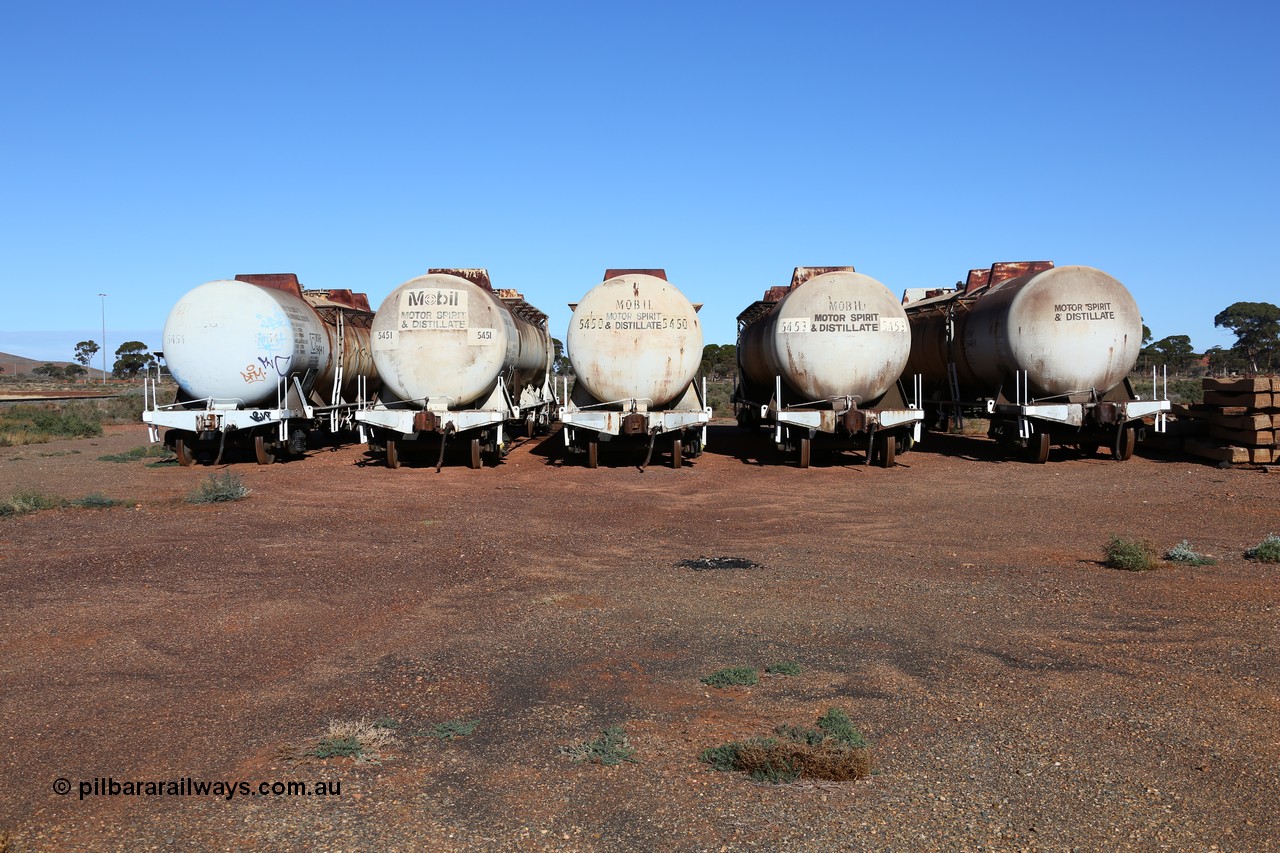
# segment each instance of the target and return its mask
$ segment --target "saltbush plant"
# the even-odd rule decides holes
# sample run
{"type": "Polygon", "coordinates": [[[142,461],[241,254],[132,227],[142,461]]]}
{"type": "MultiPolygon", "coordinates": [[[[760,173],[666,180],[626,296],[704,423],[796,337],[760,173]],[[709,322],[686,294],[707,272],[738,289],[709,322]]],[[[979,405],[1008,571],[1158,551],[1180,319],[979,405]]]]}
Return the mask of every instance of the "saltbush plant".
{"type": "Polygon", "coordinates": [[[1271,533],[1258,545],[1244,552],[1244,558],[1254,561],[1272,563],[1280,563],[1280,536],[1271,533]]]}
{"type": "Polygon", "coordinates": [[[0,517],[16,516],[47,509],[52,509],[62,506],[62,499],[51,497],[34,490],[22,490],[7,498],[0,499],[0,517]]]}
{"type": "Polygon", "coordinates": [[[803,673],[803,669],[797,662],[788,660],[775,663],[766,666],[765,672],[769,674],[792,676],[797,676],[803,673]]]}
{"type": "Polygon", "coordinates": [[[247,488],[236,474],[229,471],[220,474],[211,474],[200,484],[198,488],[187,497],[187,502],[197,504],[236,501],[247,497],[251,490],[247,488]]]}
{"type": "Polygon", "coordinates": [[[636,750],[631,745],[625,731],[621,726],[616,725],[605,728],[597,739],[570,747],[562,747],[562,753],[571,757],[574,761],[595,763],[605,766],[616,766],[623,762],[638,763],[638,759],[634,757],[636,750]]]}
{"type": "Polygon", "coordinates": [[[1165,560],[1185,565],[1198,566],[1214,565],[1217,561],[1210,557],[1197,553],[1190,545],[1186,539],[1167,551],[1164,556],[1165,560]]]}
{"type": "Polygon", "coordinates": [[[729,686],[751,686],[759,683],[759,675],[758,670],[748,667],[728,667],[720,670],[702,678],[701,682],[715,688],[723,688],[729,686]]]}

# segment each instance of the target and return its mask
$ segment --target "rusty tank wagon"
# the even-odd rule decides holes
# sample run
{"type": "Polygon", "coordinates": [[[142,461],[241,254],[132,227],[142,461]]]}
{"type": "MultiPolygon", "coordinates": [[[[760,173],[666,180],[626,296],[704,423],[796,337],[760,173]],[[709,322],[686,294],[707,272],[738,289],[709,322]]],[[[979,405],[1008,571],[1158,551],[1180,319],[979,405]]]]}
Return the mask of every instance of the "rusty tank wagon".
{"type": "Polygon", "coordinates": [[[323,431],[335,435],[352,431],[358,398],[378,390],[370,345],[370,325],[373,318],[366,295],[343,289],[303,289],[294,273],[244,275],[203,284],[182,295],[167,317],[159,354],[179,389],[173,402],[159,403],[157,376],[146,377],[142,418],[153,442],[163,439],[183,466],[220,462],[227,449],[250,445],[259,464],[269,464],[281,455],[302,455],[312,434],[323,431]]]}
{"type": "Polygon", "coordinates": [[[389,468],[399,468],[404,454],[438,449],[435,466],[438,472],[443,464],[446,446],[460,441],[465,445],[471,469],[498,463],[510,447],[508,429],[522,424],[527,435],[548,428],[555,400],[550,381],[553,351],[545,314],[524,300],[517,290],[493,289],[486,269],[438,268],[398,286],[381,304],[372,323],[373,360],[384,387],[382,399],[364,404],[356,413],[356,421],[369,430],[369,449],[382,455],[389,468]]]}
{"type": "Polygon", "coordinates": [[[906,451],[919,439],[923,412],[918,404],[911,404],[901,379],[910,351],[910,334],[905,312],[888,288],[873,278],[846,267],[796,267],[789,287],[773,287],[738,316],[738,370],[732,399],[739,425],[745,428],[769,427],[778,450],[795,457],[800,468],[809,468],[815,441],[826,450],[863,450],[867,464],[875,460],[885,467],[893,467],[897,453],[906,451]]]}
{"type": "Polygon", "coordinates": [[[1119,460],[1131,458],[1146,417],[1162,432],[1171,403],[1166,398],[1139,400],[1128,380],[1142,345],[1142,319],[1136,302],[1125,286],[1106,273],[1088,266],[1055,267],[1051,261],[997,263],[989,269],[971,270],[966,281],[953,288],[935,290],[903,305],[911,326],[912,344],[906,371],[922,374],[928,420],[936,429],[958,425],[968,413],[990,418],[989,435],[1009,450],[1039,464],[1048,460],[1051,446],[1060,445],[1086,450],[1103,447],[1119,460]]]}
{"type": "Polygon", "coordinates": [[[668,443],[673,467],[680,468],[685,458],[700,456],[706,440],[706,426],[712,417],[705,390],[695,379],[702,358],[703,336],[696,305],[668,281],[662,269],[628,270],[606,270],[605,279],[575,303],[565,344],[576,379],[571,393],[561,394],[564,402],[559,411],[567,450],[581,455],[587,467],[599,467],[600,444],[629,439],[645,441],[648,447],[641,468],[647,466],[660,436],[668,443]]]}

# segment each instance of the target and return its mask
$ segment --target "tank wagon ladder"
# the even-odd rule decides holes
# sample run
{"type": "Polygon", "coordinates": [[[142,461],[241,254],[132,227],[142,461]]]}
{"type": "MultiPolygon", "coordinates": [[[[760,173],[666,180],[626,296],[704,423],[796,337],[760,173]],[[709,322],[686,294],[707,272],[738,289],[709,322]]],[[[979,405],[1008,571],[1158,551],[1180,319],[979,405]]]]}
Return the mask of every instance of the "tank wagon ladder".
{"type": "MultiPolygon", "coordinates": [[[[336,364],[331,392],[329,399],[341,404],[340,391],[344,381],[345,350],[345,312],[336,312],[336,336],[337,350],[335,360],[336,364]]],[[[335,406],[330,412],[330,432],[337,432],[340,406],[335,406]]]]}
{"type": "MultiPolygon", "coordinates": [[[[368,393],[366,376],[360,375],[357,379],[356,391],[357,397],[355,404],[355,410],[358,411],[365,408],[368,393]]],[[[367,431],[365,423],[359,419],[355,419],[355,425],[359,443],[367,443],[368,439],[367,431]]]]}
{"type": "Polygon", "coordinates": [[[964,425],[964,408],[961,399],[959,376],[954,356],[955,342],[955,320],[956,302],[949,302],[946,311],[945,334],[945,348],[947,355],[946,372],[951,405],[950,428],[952,432],[962,433],[964,425]]]}
{"type": "MultiPolygon", "coordinates": [[[[706,378],[690,383],[680,401],[686,400],[692,391],[697,408],[682,408],[654,411],[647,408],[653,401],[644,397],[579,405],[573,403],[568,391],[568,377],[563,377],[564,389],[558,413],[567,450],[579,444],[578,430],[595,434],[585,440],[588,468],[598,468],[598,446],[601,441],[610,442],[615,436],[648,435],[648,440],[644,460],[638,467],[643,471],[650,463],[657,436],[674,432],[682,433],[700,427],[698,441],[690,456],[695,457],[705,449],[707,438],[707,426],[713,414],[712,408],[707,405],[706,378]]],[[[673,468],[682,468],[685,451],[682,438],[674,438],[672,446],[673,468]]]]}

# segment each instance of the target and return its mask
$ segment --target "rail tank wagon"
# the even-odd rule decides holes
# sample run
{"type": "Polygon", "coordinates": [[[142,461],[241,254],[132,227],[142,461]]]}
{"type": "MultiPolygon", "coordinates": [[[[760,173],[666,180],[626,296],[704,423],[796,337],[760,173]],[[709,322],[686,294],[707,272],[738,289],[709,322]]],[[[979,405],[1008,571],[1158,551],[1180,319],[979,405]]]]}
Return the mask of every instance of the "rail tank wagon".
{"type": "Polygon", "coordinates": [[[858,449],[866,451],[866,459],[892,468],[897,453],[918,441],[923,412],[918,405],[910,405],[900,379],[910,351],[911,338],[907,318],[898,299],[878,280],[847,267],[796,267],[789,287],[770,287],[762,299],[747,307],[738,317],[738,373],[733,398],[739,424],[749,430],[763,424],[772,428],[774,442],[783,453],[795,453],[802,469],[810,465],[812,442],[819,439],[830,450],[858,449]]]}
{"type": "Polygon", "coordinates": [[[399,468],[404,452],[438,447],[436,469],[441,469],[446,445],[460,440],[469,452],[469,467],[480,468],[486,459],[495,465],[508,450],[506,425],[523,420],[527,434],[548,427],[554,397],[550,379],[553,350],[545,314],[532,306],[515,290],[493,289],[486,269],[438,268],[398,286],[380,305],[372,325],[374,362],[384,387],[383,400],[357,411],[356,420],[371,429],[370,448],[383,454],[389,468],[399,468]]]}
{"type": "Polygon", "coordinates": [[[648,464],[659,435],[669,437],[672,465],[680,468],[685,458],[701,454],[712,410],[706,404],[705,390],[695,380],[703,353],[703,336],[695,305],[669,281],[663,269],[606,270],[605,279],[570,307],[573,312],[565,343],[576,380],[559,411],[567,449],[583,455],[588,468],[599,465],[599,444],[634,437],[648,443],[642,468],[648,464]]]}
{"type": "Polygon", "coordinates": [[[925,298],[904,305],[913,332],[908,371],[922,374],[926,401],[936,426],[960,422],[966,413],[978,412],[990,419],[990,435],[1010,450],[1021,451],[1030,461],[1045,463],[1054,444],[1086,449],[1105,447],[1119,460],[1131,458],[1144,417],[1154,416],[1156,429],[1163,431],[1168,399],[1139,400],[1126,378],[1136,363],[1142,340],[1142,322],[1137,304],[1127,289],[1112,276],[1088,266],[1055,267],[1051,261],[997,263],[989,269],[972,270],[964,284],[955,288],[928,292],[925,298]]]}
{"type": "Polygon", "coordinates": [[[293,273],[244,275],[202,284],[181,297],[168,315],[163,334],[163,359],[179,390],[174,403],[158,404],[155,379],[147,378],[143,420],[149,427],[151,441],[160,441],[160,428],[165,428],[164,440],[183,466],[220,460],[228,448],[251,444],[259,464],[270,464],[280,454],[302,455],[310,434],[319,431],[338,433],[352,426],[357,397],[377,389],[368,331],[373,317],[366,295],[348,290],[304,290],[293,273]]]}

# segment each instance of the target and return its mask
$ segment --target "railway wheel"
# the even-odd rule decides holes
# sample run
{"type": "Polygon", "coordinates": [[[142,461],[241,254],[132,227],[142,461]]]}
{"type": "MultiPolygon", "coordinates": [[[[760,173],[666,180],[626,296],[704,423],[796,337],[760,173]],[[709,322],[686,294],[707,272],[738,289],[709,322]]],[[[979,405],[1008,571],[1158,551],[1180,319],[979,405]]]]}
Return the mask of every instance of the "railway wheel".
{"type": "Polygon", "coordinates": [[[593,469],[598,468],[599,462],[599,441],[595,439],[587,441],[586,454],[586,467],[593,469]]]}
{"type": "Polygon", "coordinates": [[[396,469],[400,467],[401,463],[399,453],[398,442],[393,439],[387,439],[385,443],[385,456],[386,464],[389,469],[396,469]]]}
{"type": "Polygon", "coordinates": [[[173,449],[178,462],[182,467],[190,467],[194,465],[195,461],[195,457],[186,440],[180,438],[174,441],[173,449]]]}
{"type": "Polygon", "coordinates": [[[482,452],[480,438],[473,438],[470,442],[470,450],[469,467],[473,469],[480,469],[482,466],[482,452]]]}
{"type": "Polygon", "coordinates": [[[1040,432],[1032,435],[1028,440],[1026,448],[1026,457],[1028,461],[1037,464],[1044,464],[1048,460],[1050,449],[1050,435],[1046,432],[1040,432]]]}
{"type": "Polygon", "coordinates": [[[806,469],[810,467],[811,457],[811,438],[803,438],[799,440],[799,468],[806,469]]]}
{"type": "Polygon", "coordinates": [[[261,435],[256,435],[254,441],[254,448],[256,460],[259,465],[268,465],[273,463],[276,457],[274,452],[269,449],[265,438],[261,435]]]}
{"type": "Polygon", "coordinates": [[[1130,459],[1134,452],[1136,445],[1136,430],[1132,427],[1126,427],[1118,432],[1115,443],[1111,450],[1113,457],[1118,461],[1124,461],[1130,459]]]}
{"type": "Polygon", "coordinates": [[[678,469],[682,467],[683,461],[683,445],[681,440],[677,438],[673,441],[672,448],[672,465],[673,469],[678,469]]]}
{"type": "Polygon", "coordinates": [[[886,468],[892,468],[896,463],[897,438],[889,434],[884,434],[875,438],[876,448],[876,456],[881,467],[886,468]]]}

